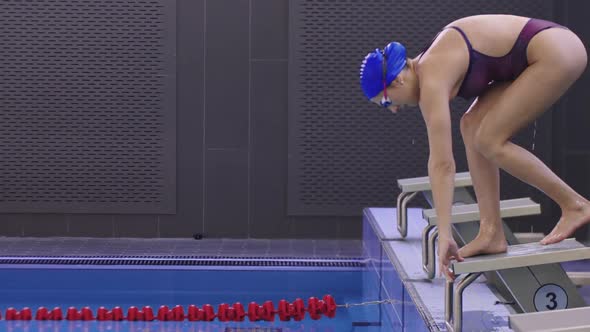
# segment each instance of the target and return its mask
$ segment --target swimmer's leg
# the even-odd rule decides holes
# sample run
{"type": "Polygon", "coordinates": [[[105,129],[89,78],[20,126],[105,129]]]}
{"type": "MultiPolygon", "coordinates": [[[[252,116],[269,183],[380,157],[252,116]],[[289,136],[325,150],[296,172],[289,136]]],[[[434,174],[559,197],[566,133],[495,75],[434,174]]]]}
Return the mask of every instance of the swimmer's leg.
{"type": "Polygon", "coordinates": [[[461,132],[465,146],[469,169],[475,191],[480,214],[480,226],[478,235],[475,239],[461,248],[459,252],[462,257],[468,257],[481,254],[489,254],[505,252],[507,248],[507,244],[500,215],[499,201],[500,197],[500,191],[499,170],[498,166],[481,154],[475,147],[475,135],[485,115],[494,105],[510,83],[500,83],[495,85],[475,101],[461,119],[461,132]]]}
{"type": "Polygon", "coordinates": [[[540,160],[532,153],[510,142],[509,139],[519,130],[532,122],[560,98],[585,70],[587,62],[586,51],[580,39],[570,30],[556,28],[542,31],[532,39],[528,47],[529,65],[517,79],[506,88],[496,103],[484,116],[474,138],[476,149],[484,156],[515,177],[537,188],[546,194],[559,205],[562,211],[562,217],[550,234],[542,240],[543,244],[556,243],[572,235],[576,229],[590,222],[590,202],[576,192],[555,174],[540,160]]]}

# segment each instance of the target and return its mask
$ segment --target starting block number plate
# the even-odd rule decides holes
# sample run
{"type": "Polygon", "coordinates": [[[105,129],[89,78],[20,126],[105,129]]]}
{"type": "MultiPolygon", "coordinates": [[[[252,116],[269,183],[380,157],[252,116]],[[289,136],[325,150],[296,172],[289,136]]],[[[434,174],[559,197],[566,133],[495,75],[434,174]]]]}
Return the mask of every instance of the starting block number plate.
{"type": "Polygon", "coordinates": [[[537,289],[534,298],[534,303],[536,311],[547,311],[554,310],[563,309],[567,308],[568,300],[567,294],[563,288],[555,284],[546,284],[537,289]]]}

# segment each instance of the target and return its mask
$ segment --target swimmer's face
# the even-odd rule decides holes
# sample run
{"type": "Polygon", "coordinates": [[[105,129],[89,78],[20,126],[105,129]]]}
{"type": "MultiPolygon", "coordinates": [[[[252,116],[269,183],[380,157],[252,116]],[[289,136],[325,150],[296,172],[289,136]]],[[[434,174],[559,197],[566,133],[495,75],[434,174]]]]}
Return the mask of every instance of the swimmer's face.
{"type": "Polygon", "coordinates": [[[377,97],[373,99],[370,100],[373,102],[378,105],[382,108],[387,110],[395,114],[407,106],[408,105],[403,104],[399,104],[395,102],[391,101],[393,102],[388,106],[382,106],[380,100],[382,99],[377,97]]]}
{"type": "Polygon", "coordinates": [[[416,106],[418,102],[417,84],[413,84],[416,82],[412,72],[408,70],[403,70],[393,82],[376,96],[371,99],[372,102],[391,111],[394,114],[401,110],[407,106],[416,106]]]}
{"type": "Polygon", "coordinates": [[[395,88],[390,85],[385,93],[387,94],[388,99],[384,97],[384,92],[382,92],[378,95],[371,99],[371,102],[375,103],[381,107],[390,111],[395,114],[410,105],[413,105],[406,99],[408,98],[403,98],[403,94],[397,92],[403,92],[401,91],[395,91],[395,88]]]}

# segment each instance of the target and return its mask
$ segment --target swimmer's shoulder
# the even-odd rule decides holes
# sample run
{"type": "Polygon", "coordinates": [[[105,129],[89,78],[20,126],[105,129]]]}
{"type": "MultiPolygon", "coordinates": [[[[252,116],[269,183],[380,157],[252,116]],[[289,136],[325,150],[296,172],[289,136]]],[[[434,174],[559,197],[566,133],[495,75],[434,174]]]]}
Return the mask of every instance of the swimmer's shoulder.
{"type": "Polygon", "coordinates": [[[460,34],[447,30],[441,32],[432,45],[425,53],[418,57],[416,68],[416,73],[419,79],[420,86],[421,90],[432,84],[436,85],[440,89],[447,89],[450,95],[457,89],[458,85],[465,75],[469,65],[469,53],[460,34]]]}

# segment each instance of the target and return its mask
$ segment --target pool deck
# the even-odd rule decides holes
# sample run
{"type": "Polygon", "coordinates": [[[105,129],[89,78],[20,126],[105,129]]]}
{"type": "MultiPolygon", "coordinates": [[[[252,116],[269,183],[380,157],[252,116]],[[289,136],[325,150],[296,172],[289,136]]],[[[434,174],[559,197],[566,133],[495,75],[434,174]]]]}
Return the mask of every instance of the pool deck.
{"type": "Polygon", "coordinates": [[[35,257],[56,256],[60,257],[83,256],[195,256],[222,257],[226,256],[239,257],[264,257],[321,258],[357,258],[363,256],[362,240],[273,239],[206,239],[197,240],[189,238],[75,238],[55,237],[42,238],[22,237],[0,237],[0,256],[26,256],[35,257]]]}

